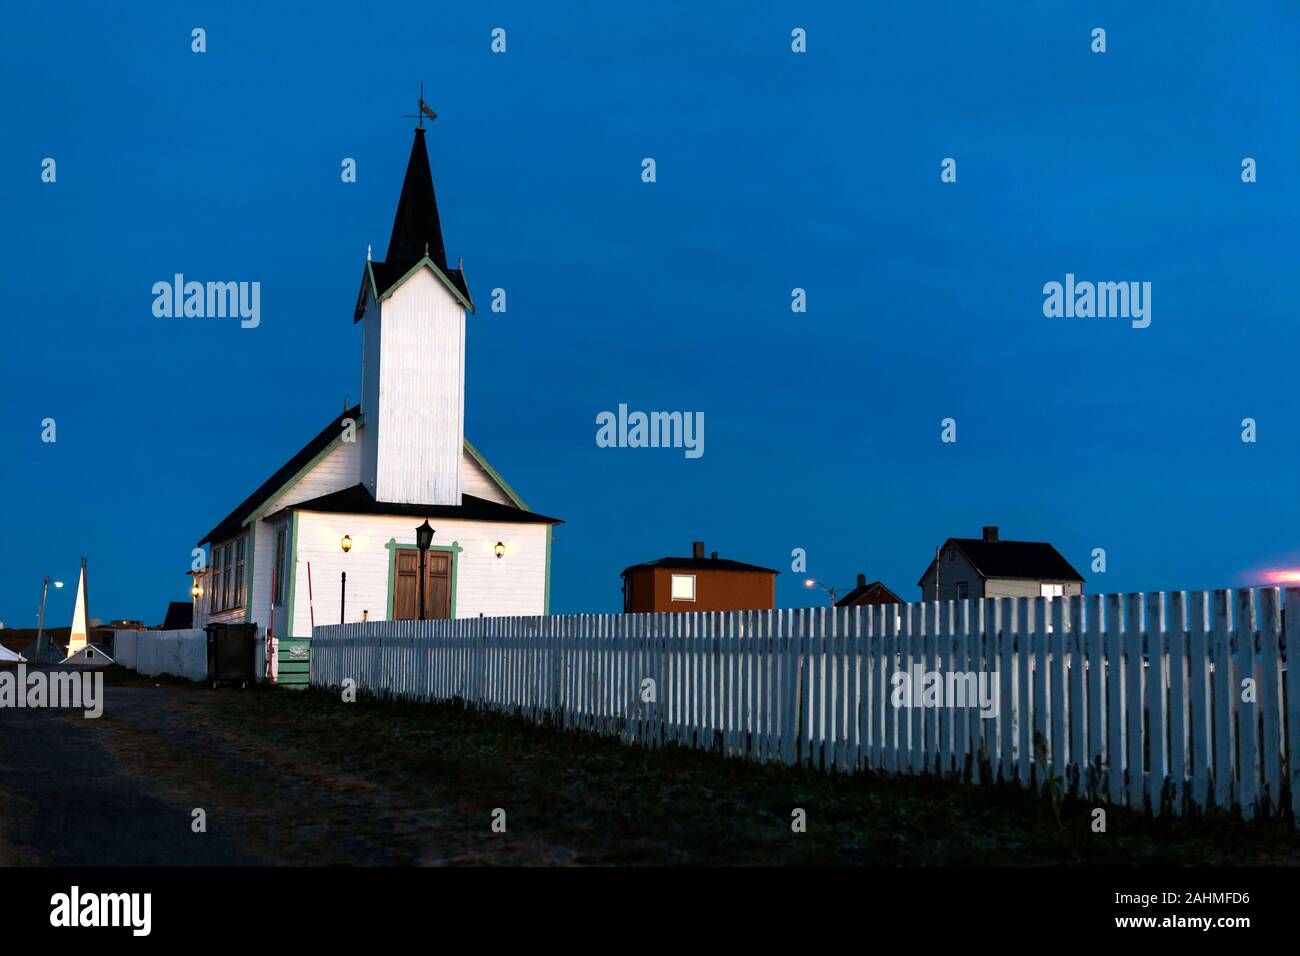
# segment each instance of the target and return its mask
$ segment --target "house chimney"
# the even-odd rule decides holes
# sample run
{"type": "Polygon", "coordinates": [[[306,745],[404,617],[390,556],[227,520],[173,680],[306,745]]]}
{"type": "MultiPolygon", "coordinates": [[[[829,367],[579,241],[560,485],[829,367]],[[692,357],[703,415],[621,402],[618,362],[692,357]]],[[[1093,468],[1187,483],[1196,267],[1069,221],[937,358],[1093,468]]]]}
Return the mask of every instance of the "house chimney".
{"type": "Polygon", "coordinates": [[[695,541],[693,544],[693,558],[698,559],[703,559],[705,556],[705,545],[703,541],[695,541]]]}
{"type": "Polygon", "coordinates": [[[983,541],[989,543],[996,543],[999,539],[998,526],[983,526],[983,541]]]}
{"type": "Polygon", "coordinates": [[[711,552],[711,559],[713,560],[717,560],[718,558],[718,552],[714,551],[715,552],[711,552]]]}
{"type": "Polygon", "coordinates": [[[864,573],[857,573],[857,587],[864,587],[866,583],[866,577],[864,573]]]}

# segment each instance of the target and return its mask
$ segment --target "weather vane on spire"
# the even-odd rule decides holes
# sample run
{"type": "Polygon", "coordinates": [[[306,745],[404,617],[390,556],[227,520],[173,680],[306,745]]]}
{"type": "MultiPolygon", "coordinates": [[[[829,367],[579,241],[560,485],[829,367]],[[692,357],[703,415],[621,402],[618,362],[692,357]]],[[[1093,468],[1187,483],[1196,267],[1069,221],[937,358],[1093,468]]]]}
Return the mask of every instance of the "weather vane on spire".
{"type": "Polygon", "coordinates": [[[423,120],[426,116],[432,121],[437,119],[437,114],[428,106],[423,97],[423,83],[421,82],[417,114],[404,114],[404,118],[417,118],[418,122],[418,128],[423,130],[424,126],[423,120]]]}

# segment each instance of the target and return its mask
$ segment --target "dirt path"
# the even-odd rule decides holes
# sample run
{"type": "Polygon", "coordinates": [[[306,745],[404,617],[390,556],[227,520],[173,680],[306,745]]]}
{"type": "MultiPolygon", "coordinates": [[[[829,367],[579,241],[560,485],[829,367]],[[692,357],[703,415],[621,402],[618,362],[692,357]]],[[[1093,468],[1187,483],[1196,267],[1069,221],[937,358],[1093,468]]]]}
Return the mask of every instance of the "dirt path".
{"type": "Polygon", "coordinates": [[[160,697],[136,688],[109,688],[105,710],[119,716],[88,720],[52,710],[7,710],[0,714],[0,860],[7,864],[61,866],[106,865],[194,865],[221,866],[259,864],[267,861],[234,841],[228,827],[212,825],[204,835],[190,831],[190,805],[176,793],[163,795],[132,772],[109,744],[112,724],[121,722],[123,713],[147,722],[159,709],[160,697]]]}
{"type": "MultiPolygon", "coordinates": [[[[437,807],[415,805],[376,782],[337,766],[325,766],[212,718],[233,690],[214,691],[196,686],[110,686],[106,687],[104,714],[98,720],[51,710],[7,710],[0,714],[0,864],[87,865],[403,865],[481,860],[494,850],[485,837],[471,838],[439,828],[437,807]],[[195,809],[206,814],[206,833],[192,832],[195,809]]],[[[524,852],[517,846],[491,862],[548,863],[545,852],[524,852]]]]}

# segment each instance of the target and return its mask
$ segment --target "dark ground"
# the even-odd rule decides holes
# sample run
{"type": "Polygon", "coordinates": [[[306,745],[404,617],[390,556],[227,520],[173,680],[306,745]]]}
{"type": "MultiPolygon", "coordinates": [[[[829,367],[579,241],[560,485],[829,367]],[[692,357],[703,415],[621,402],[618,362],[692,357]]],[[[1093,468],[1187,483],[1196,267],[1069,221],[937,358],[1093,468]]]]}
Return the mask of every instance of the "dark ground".
{"type": "Polygon", "coordinates": [[[1009,788],[966,787],[915,778],[847,777],[799,769],[767,767],[678,748],[649,752],[608,740],[447,706],[360,702],[347,705],[331,694],[258,688],[243,691],[140,678],[112,667],[103,718],[91,721],[71,712],[0,710],[0,862],[11,864],[100,865],[722,864],[730,865],[815,864],[941,865],[1032,864],[1295,864],[1300,861],[1300,837],[1286,821],[1247,825],[1225,815],[1194,821],[1146,820],[1112,809],[1107,834],[1091,833],[1089,807],[1053,802],[1009,788]],[[807,810],[807,833],[791,833],[790,814],[795,806],[807,810]],[[490,831],[493,808],[507,810],[507,833],[490,831]],[[192,809],[207,813],[207,833],[191,833],[192,809]]]}

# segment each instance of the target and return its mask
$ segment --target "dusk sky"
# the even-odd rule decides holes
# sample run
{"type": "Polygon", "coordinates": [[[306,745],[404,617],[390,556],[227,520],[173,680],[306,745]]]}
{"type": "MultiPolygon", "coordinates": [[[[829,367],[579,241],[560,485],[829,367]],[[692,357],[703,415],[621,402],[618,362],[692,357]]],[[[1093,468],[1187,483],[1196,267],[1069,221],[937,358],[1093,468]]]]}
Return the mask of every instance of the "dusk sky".
{"type": "MultiPolygon", "coordinates": [[[[352,316],[368,243],[383,258],[409,152],[419,83],[439,117],[427,135],[448,259],[461,258],[479,311],[468,319],[466,434],[533,509],[561,518],[553,549],[552,612],[617,611],[625,565],[689,552],[695,538],[723,556],[779,569],[777,606],[824,603],[791,568],[791,549],[806,549],[810,575],[843,589],[860,570],[911,600],[936,544],[996,523],[1004,539],[1049,540],[1085,575],[1087,592],[1230,587],[1259,581],[1262,569],[1300,565],[1300,438],[1296,250],[1300,235],[1300,13],[1293,3],[865,4],[407,4],[403,15],[370,16],[364,4],[307,4],[117,4],[58,13],[31,3],[7,9],[0,54],[5,106],[0,254],[5,322],[0,621],[33,627],[45,573],[74,583],[81,554],[89,559],[91,616],[159,622],[169,601],[187,599],[191,547],[360,393],[360,331],[352,316]],[[1151,326],[1140,330],[1121,318],[1045,318],[1043,286],[1070,273],[1085,281],[1151,282],[1151,326]],[[262,321],[154,317],[152,285],[177,273],[202,281],[260,281],[262,321]],[[705,450],[597,448],[596,415],[619,408],[705,413],[705,450]],[[207,53],[191,53],[192,28],[207,30],[207,53]],[[1092,549],[1106,549],[1107,573],[1090,572],[1092,549]],[[791,52],[793,28],[807,30],[807,53],[791,52]],[[341,182],[343,158],[357,160],[357,183],[341,182]],[[807,290],[807,313],[791,312],[793,288],[807,290]],[[957,442],[941,443],[942,419],[956,419],[957,442]],[[495,287],[507,290],[508,312],[489,309],[495,287]],[[957,160],[957,182],[940,182],[944,158],[957,160]],[[507,30],[507,53],[489,50],[496,27],[507,30]],[[44,158],[57,160],[57,182],[41,182],[44,158]],[[643,158],[656,160],[657,182],[641,182],[643,158]],[[1257,442],[1242,442],[1242,419],[1257,421],[1257,442]],[[1090,50],[1095,27],[1106,29],[1106,53],[1090,50]],[[1256,160],[1258,182],[1242,182],[1244,158],[1256,160]],[[45,418],[57,421],[57,442],[41,441],[45,418]]],[[[51,595],[47,623],[68,625],[74,588],[51,595]]]]}

